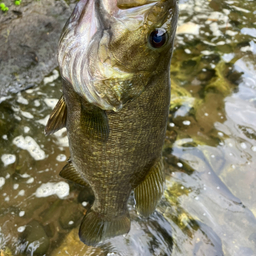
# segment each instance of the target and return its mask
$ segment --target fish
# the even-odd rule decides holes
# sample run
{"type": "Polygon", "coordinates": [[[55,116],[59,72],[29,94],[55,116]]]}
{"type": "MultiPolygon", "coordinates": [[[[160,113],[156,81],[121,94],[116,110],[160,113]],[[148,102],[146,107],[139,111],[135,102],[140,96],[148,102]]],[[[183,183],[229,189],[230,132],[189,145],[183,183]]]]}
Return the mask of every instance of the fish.
{"type": "Polygon", "coordinates": [[[176,0],[80,0],[75,7],[64,27],[59,41],[58,52],[58,60],[62,83],[63,94],[51,114],[45,129],[47,136],[66,126],[71,158],[61,171],[60,176],[77,183],[89,189],[94,195],[94,202],[83,218],[79,231],[80,240],[85,244],[95,246],[100,242],[110,238],[129,233],[131,222],[127,202],[133,190],[137,213],[148,218],[155,210],[157,205],[163,194],[165,178],[162,154],[162,148],[164,143],[170,103],[170,63],[172,55],[178,16],[178,5],[176,0]]]}

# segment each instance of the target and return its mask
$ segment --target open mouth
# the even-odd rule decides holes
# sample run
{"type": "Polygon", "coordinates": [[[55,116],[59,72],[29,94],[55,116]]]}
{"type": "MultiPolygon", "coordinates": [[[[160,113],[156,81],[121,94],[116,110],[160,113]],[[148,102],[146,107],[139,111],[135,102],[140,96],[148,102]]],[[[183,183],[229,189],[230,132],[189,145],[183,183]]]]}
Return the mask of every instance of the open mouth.
{"type": "Polygon", "coordinates": [[[147,4],[153,3],[155,2],[159,2],[156,0],[117,0],[117,7],[121,9],[127,9],[140,6],[147,4]]]}
{"type": "Polygon", "coordinates": [[[148,4],[154,3],[167,1],[172,2],[173,7],[175,5],[176,5],[177,0],[161,0],[163,1],[159,0],[117,0],[117,7],[121,9],[127,9],[136,7],[148,4]]]}

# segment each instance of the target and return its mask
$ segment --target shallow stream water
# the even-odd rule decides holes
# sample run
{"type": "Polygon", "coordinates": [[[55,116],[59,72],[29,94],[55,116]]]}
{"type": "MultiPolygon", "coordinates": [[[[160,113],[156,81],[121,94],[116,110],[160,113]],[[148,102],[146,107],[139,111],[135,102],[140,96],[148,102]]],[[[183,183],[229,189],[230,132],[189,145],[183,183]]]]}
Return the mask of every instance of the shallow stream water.
{"type": "Polygon", "coordinates": [[[132,200],[129,204],[132,222],[131,230],[128,235],[113,238],[101,244],[99,248],[87,247],[78,240],[78,228],[87,206],[91,199],[80,186],[61,178],[58,174],[66,162],[69,156],[68,142],[65,129],[53,135],[46,137],[43,131],[50,113],[61,94],[61,83],[58,70],[54,70],[38,87],[0,98],[0,245],[1,255],[107,255],[162,256],[166,255],[245,256],[256,256],[256,109],[256,6],[254,0],[235,0],[231,1],[215,0],[189,0],[180,2],[180,17],[171,69],[172,93],[169,121],[163,153],[166,173],[166,191],[155,213],[148,219],[144,219],[136,214],[132,200]]]}

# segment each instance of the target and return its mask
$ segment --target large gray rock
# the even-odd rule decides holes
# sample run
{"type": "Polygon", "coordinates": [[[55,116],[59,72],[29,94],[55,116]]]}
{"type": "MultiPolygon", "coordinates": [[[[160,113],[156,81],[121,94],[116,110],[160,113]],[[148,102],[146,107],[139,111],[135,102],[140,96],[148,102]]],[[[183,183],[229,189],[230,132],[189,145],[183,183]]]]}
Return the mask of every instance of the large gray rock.
{"type": "Polygon", "coordinates": [[[73,6],[69,7],[64,1],[47,0],[41,1],[23,0],[21,6],[16,6],[11,2],[5,1],[6,5],[10,7],[8,12],[4,14],[0,12],[0,96],[8,94],[8,92],[16,92],[30,87],[42,81],[43,77],[52,71],[57,65],[57,61],[56,57],[58,40],[62,29],[71,12],[73,6]]]}

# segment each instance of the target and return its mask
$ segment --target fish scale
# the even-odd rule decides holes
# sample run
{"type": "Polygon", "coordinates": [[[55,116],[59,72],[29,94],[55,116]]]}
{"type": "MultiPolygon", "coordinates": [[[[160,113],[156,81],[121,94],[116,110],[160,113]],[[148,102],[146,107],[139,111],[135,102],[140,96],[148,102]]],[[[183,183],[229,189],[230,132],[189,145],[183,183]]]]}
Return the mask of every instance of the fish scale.
{"type": "Polygon", "coordinates": [[[145,217],[149,216],[154,210],[163,193],[164,171],[162,160],[162,147],[164,142],[170,102],[170,76],[169,71],[177,20],[178,8],[175,0],[129,0],[127,6],[123,1],[112,2],[108,0],[80,0],[65,27],[59,43],[58,59],[63,80],[63,95],[55,107],[46,127],[46,133],[50,134],[63,127],[67,127],[71,157],[67,164],[60,173],[61,176],[84,186],[93,193],[95,199],[91,207],[87,212],[82,221],[79,232],[80,240],[89,245],[97,245],[100,241],[129,232],[130,228],[130,219],[127,204],[131,191],[134,190],[137,211],[145,217]],[[152,35],[158,35],[157,30],[161,29],[161,36],[154,42],[152,35]],[[92,33],[87,33],[86,27],[94,29],[92,33]],[[91,25],[92,20],[97,23],[91,25]]]}

